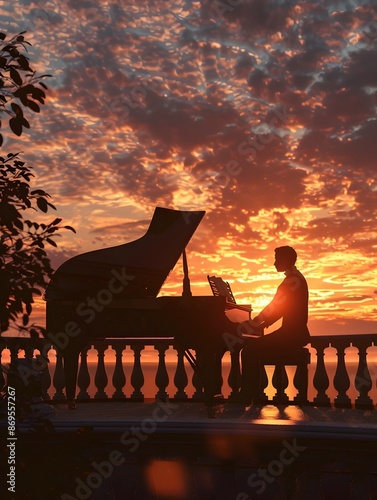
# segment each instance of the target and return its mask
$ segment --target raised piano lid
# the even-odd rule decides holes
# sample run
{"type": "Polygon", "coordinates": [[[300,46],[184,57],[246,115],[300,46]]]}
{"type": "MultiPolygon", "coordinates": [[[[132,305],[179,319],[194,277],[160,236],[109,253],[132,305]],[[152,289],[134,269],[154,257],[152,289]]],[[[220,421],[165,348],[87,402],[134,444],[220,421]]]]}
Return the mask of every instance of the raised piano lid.
{"type": "Polygon", "coordinates": [[[180,256],[197,228],[205,213],[204,211],[181,211],[164,208],[156,207],[149,227],[145,235],[138,239],[121,245],[97,250],[78,255],[63,263],[56,271],[47,287],[45,297],[47,301],[76,300],[83,300],[89,297],[94,297],[102,290],[103,301],[106,306],[106,297],[113,293],[117,299],[134,298],[156,297],[165,280],[177,262],[180,256]]]}

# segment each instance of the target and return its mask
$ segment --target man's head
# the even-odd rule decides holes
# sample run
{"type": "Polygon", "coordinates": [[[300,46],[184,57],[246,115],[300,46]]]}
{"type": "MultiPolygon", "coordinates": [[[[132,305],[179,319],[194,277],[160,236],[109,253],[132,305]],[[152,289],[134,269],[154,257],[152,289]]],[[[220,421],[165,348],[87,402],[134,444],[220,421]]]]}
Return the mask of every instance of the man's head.
{"type": "Polygon", "coordinates": [[[275,265],[277,271],[282,272],[280,271],[285,271],[295,265],[297,258],[297,253],[292,247],[288,246],[283,246],[275,249],[275,261],[274,265],[275,265]]]}

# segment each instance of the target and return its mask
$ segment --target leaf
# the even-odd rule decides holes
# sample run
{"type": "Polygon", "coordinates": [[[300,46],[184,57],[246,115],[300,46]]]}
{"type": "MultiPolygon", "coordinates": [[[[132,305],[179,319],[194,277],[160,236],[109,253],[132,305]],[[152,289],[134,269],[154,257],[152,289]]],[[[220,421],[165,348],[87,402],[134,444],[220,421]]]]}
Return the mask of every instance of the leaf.
{"type": "Polygon", "coordinates": [[[25,105],[31,109],[33,111],[37,113],[41,112],[40,111],[40,106],[33,101],[29,100],[27,100],[27,103],[25,105]]]}
{"type": "Polygon", "coordinates": [[[30,129],[30,125],[28,121],[24,118],[22,118],[22,126],[26,128],[30,129]]]}
{"type": "Polygon", "coordinates": [[[68,226],[65,226],[63,227],[67,229],[70,230],[76,234],[76,230],[72,227],[67,225],[68,226]]]}
{"type": "Polygon", "coordinates": [[[40,210],[45,213],[47,212],[48,208],[48,204],[45,198],[38,198],[37,201],[37,205],[40,210]]]}
{"type": "Polygon", "coordinates": [[[29,317],[28,314],[24,314],[22,320],[23,325],[25,326],[27,325],[29,321],[29,317]]]}
{"type": "Polygon", "coordinates": [[[33,92],[34,86],[31,84],[27,84],[19,88],[14,92],[14,96],[18,98],[23,94],[27,95],[33,92]]]}
{"type": "Polygon", "coordinates": [[[29,193],[32,195],[38,195],[45,196],[46,194],[46,192],[42,190],[38,189],[36,190],[34,190],[29,193]]]}
{"type": "Polygon", "coordinates": [[[46,241],[51,245],[55,247],[57,247],[57,245],[55,241],[49,238],[47,238],[46,241]]]}
{"type": "Polygon", "coordinates": [[[38,100],[39,102],[44,103],[44,99],[46,96],[45,92],[44,92],[40,89],[36,87],[33,87],[32,94],[32,96],[34,100],[38,100]]]}
{"type": "Polygon", "coordinates": [[[12,45],[9,49],[10,50],[8,50],[11,56],[15,59],[17,59],[20,54],[16,47],[12,45]]]}
{"type": "Polygon", "coordinates": [[[12,102],[11,107],[13,111],[16,115],[16,116],[21,117],[23,116],[23,114],[22,110],[19,105],[15,104],[17,103],[13,103],[12,102]]]}
{"type": "MultiPolygon", "coordinates": [[[[10,70],[10,76],[12,79],[16,84],[17,85],[22,85],[22,79],[18,72],[15,68],[11,67],[10,70]]],[[[18,56],[18,53],[17,54],[18,56]]]]}
{"type": "Polygon", "coordinates": [[[37,330],[35,328],[31,328],[29,332],[30,333],[30,337],[33,338],[37,338],[35,339],[39,338],[39,334],[37,330]]]}
{"type": "Polygon", "coordinates": [[[1,133],[0,135],[0,148],[2,146],[3,142],[3,137],[1,133]]]}
{"type": "Polygon", "coordinates": [[[47,202],[48,206],[49,206],[53,209],[56,210],[56,207],[52,204],[49,202],[47,202]]]}
{"type": "Polygon", "coordinates": [[[24,56],[21,53],[20,56],[18,58],[18,62],[22,70],[27,71],[32,71],[31,70],[28,59],[24,56]]]}
{"type": "Polygon", "coordinates": [[[21,249],[23,245],[23,243],[22,239],[18,239],[16,242],[15,247],[16,251],[22,250],[21,249]]]}
{"type": "Polygon", "coordinates": [[[18,219],[14,219],[13,224],[13,225],[17,227],[18,229],[23,230],[23,224],[22,220],[18,219]]]}
{"type": "Polygon", "coordinates": [[[4,40],[6,38],[6,34],[1,32],[0,33],[0,40],[4,40]]]}
{"type": "Polygon", "coordinates": [[[14,117],[9,120],[9,125],[12,131],[15,135],[20,136],[22,133],[22,126],[21,122],[18,118],[14,117]]]}

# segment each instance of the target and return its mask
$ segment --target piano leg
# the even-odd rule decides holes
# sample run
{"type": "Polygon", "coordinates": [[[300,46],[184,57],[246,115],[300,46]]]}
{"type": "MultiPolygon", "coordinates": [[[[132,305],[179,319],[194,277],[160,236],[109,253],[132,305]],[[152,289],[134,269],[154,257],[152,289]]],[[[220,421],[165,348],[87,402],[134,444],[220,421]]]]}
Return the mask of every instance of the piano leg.
{"type": "Polygon", "coordinates": [[[221,347],[221,349],[202,349],[197,352],[197,358],[199,370],[199,375],[201,376],[204,390],[204,402],[207,407],[211,407],[222,401],[222,375],[221,362],[224,351],[221,347]]]}

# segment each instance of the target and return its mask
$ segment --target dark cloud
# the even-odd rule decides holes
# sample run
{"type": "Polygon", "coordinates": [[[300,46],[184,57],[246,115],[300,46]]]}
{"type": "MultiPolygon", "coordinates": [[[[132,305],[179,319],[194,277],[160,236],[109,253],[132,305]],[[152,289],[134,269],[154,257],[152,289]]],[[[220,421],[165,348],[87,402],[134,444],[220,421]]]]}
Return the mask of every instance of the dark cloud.
{"type": "MultiPolygon", "coordinates": [[[[255,36],[263,36],[280,31],[284,31],[290,21],[296,18],[295,2],[288,0],[284,1],[278,0],[267,1],[259,0],[247,0],[235,5],[234,10],[228,9],[224,12],[224,17],[233,23],[237,22],[243,30],[249,34],[251,33],[255,36]]],[[[212,8],[216,11],[216,1],[212,8]]]]}

